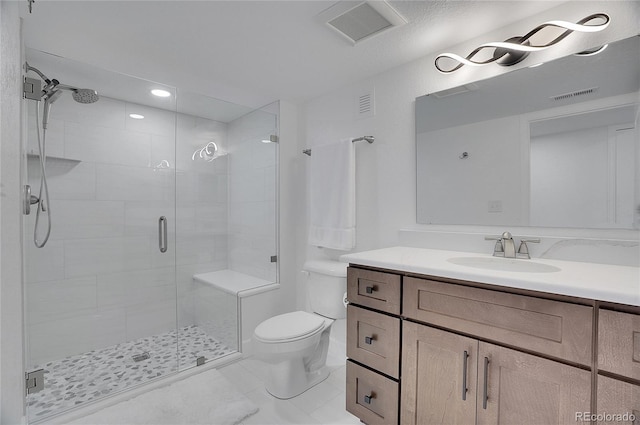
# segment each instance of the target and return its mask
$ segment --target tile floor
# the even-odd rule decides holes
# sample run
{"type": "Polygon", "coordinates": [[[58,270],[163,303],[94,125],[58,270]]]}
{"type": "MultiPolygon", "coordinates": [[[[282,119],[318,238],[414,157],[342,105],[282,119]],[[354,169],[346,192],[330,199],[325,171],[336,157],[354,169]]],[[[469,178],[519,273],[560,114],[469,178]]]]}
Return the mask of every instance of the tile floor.
{"type": "Polygon", "coordinates": [[[345,408],[345,383],[346,379],[344,362],[330,365],[331,373],[326,380],[300,395],[288,400],[280,400],[270,395],[264,388],[264,380],[266,376],[265,364],[252,358],[248,358],[218,369],[236,388],[256,404],[259,408],[258,412],[245,420],[240,424],[245,425],[303,425],[312,424],[337,425],[360,424],[359,419],[347,412],[345,408]]]}

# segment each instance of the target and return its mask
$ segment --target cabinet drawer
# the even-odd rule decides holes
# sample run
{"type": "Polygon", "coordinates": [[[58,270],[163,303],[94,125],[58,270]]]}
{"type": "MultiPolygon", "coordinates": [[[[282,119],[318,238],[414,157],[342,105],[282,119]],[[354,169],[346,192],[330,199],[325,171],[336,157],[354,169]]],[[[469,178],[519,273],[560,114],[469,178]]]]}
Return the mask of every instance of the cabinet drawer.
{"type": "Polygon", "coordinates": [[[360,269],[349,267],[347,275],[348,280],[347,287],[348,300],[353,303],[394,314],[400,314],[400,291],[401,277],[397,275],[381,272],[360,269]]]}
{"type": "Polygon", "coordinates": [[[598,424],[625,424],[636,425],[640,424],[640,386],[628,383],[599,375],[597,383],[597,413],[603,416],[604,421],[599,421],[598,424]],[[618,420],[612,415],[621,415],[618,420]],[[635,417],[633,422],[630,420],[632,415],[635,417]],[[605,414],[610,415],[608,419],[605,414]]]}
{"type": "Polygon", "coordinates": [[[347,380],[346,385],[346,406],[348,411],[358,417],[363,422],[369,425],[389,425],[398,423],[398,408],[399,398],[398,383],[375,372],[371,371],[348,360],[346,367],[347,380]]]}
{"type": "Polygon", "coordinates": [[[400,319],[371,311],[351,305],[347,309],[347,357],[351,358],[370,367],[395,378],[399,377],[400,319]]]}
{"type": "Polygon", "coordinates": [[[599,314],[598,341],[598,365],[599,369],[617,374],[637,380],[640,380],[640,315],[619,312],[600,309],[599,314]]]}
{"type": "Polygon", "coordinates": [[[525,349],[589,366],[592,361],[592,307],[544,299],[422,279],[404,278],[404,314],[409,318],[525,349]]]}

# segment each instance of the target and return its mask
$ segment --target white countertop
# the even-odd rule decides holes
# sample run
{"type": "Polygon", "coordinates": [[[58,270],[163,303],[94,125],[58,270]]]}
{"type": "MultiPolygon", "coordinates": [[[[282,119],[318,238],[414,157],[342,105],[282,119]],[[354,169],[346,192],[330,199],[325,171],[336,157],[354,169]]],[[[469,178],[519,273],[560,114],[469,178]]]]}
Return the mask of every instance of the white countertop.
{"type": "Polygon", "coordinates": [[[360,265],[483,283],[495,285],[598,300],[637,306],[640,306],[640,267],[635,267],[543,259],[503,259],[475,253],[404,247],[393,247],[344,255],[340,256],[341,261],[360,265]],[[493,258],[497,261],[538,263],[558,267],[560,271],[548,272],[527,272],[494,270],[450,263],[447,259],[460,257],[493,258]]]}

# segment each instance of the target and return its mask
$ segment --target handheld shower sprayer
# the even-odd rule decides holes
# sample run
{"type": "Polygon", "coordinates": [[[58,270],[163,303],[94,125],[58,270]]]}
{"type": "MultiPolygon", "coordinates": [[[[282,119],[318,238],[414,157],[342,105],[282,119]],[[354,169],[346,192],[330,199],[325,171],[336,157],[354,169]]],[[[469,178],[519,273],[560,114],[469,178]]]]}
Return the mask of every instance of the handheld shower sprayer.
{"type": "MultiPolygon", "coordinates": [[[[40,248],[44,247],[48,240],[51,232],[51,210],[48,187],[45,168],[46,162],[46,135],[52,104],[62,95],[63,91],[70,91],[75,102],[84,104],[93,103],[99,100],[98,94],[95,90],[89,89],[82,89],[62,84],[57,79],[50,79],[41,71],[25,62],[25,72],[33,71],[46,83],[39,93],[30,92],[28,98],[39,101],[44,100],[41,125],[42,127],[42,137],[40,137],[39,108],[38,103],[36,105],[36,130],[39,154],[41,175],[40,182],[39,196],[35,197],[29,196],[28,203],[38,203],[36,214],[34,232],[34,242],[36,247],[40,248]],[[38,231],[40,220],[40,215],[46,212],[47,222],[46,234],[41,242],[38,238],[38,231]]],[[[30,194],[28,186],[25,192],[30,194]]],[[[36,87],[40,87],[39,81],[36,87]]],[[[29,213],[27,208],[25,214],[29,213]]],[[[25,98],[27,92],[25,88],[25,98]]]]}

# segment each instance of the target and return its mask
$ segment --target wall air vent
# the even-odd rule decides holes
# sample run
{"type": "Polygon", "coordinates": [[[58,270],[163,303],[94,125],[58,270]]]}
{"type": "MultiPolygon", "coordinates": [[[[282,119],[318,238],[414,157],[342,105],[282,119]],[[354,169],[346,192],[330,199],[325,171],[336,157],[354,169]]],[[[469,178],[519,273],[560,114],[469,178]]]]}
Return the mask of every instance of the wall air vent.
{"type": "Polygon", "coordinates": [[[568,93],[563,94],[549,97],[551,100],[556,101],[564,100],[580,96],[586,95],[594,93],[598,90],[598,87],[593,87],[591,88],[585,89],[568,93]]]}
{"type": "Polygon", "coordinates": [[[362,91],[357,94],[355,99],[356,113],[356,118],[364,118],[373,117],[375,114],[375,105],[374,88],[367,89],[369,90],[362,91]]]}
{"type": "Polygon", "coordinates": [[[390,29],[408,23],[403,17],[385,1],[376,0],[376,1],[355,2],[346,0],[337,3],[319,14],[317,18],[323,23],[349,41],[354,45],[364,40],[372,37],[390,29]]]}

